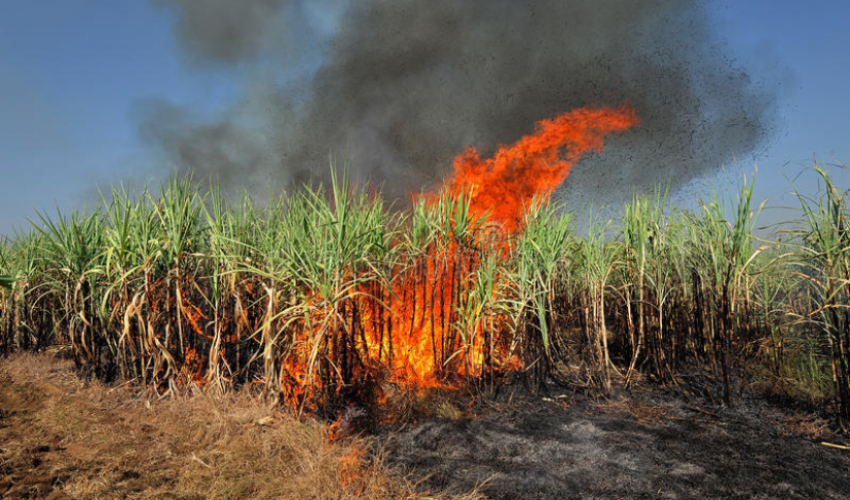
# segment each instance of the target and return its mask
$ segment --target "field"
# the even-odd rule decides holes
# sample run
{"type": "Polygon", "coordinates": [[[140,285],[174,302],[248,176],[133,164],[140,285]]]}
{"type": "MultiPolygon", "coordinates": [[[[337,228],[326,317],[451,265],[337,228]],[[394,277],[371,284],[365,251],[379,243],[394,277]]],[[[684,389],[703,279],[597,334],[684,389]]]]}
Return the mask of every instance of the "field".
{"type": "MultiPolygon", "coordinates": [[[[89,212],[41,214],[32,227],[0,245],[0,351],[5,377],[19,378],[7,392],[2,423],[25,409],[45,431],[75,422],[62,416],[45,424],[40,402],[27,400],[29,389],[14,390],[29,376],[36,386],[52,397],[51,411],[63,412],[66,391],[89,391],[87,384],[133,387],[128,396],[98,388],[95,407],[114,420],[129,405],[126,421],[145,413],[132,405],[163,399],[150,418],[182,421],[188,426],[158,431],[165,443],[130,461],[153,462],[153,471],[173,466],[171,456],[191,456],[194,475],[170,477],[148,487],[163,492],[177,485],[200,496],[263,497],[254,490],[222,493],[233,485],[227,461],[251,464],[260,476],[291,477],[292,471],[270,471],[267,467],[284,467],[285,456],[304,454],[319,465],[300,465],[297,470],[331,470],[327,476],[345,477],[345,456],[358,465],[342,489],[273,496],[344,498],[347,495],[392,498],[424,491],[413,487],[380,453],[350,436],[380,433],[436,416],[450,422],[444,431],[451,437],[458,426],[478,432],[498,417],[506,393],[551,400],[555,393],[588,398],[588,409],[641,403],[637,395],[649,390],[677,394],[665,412],[674,419],[665,431],[708,442],[719,439],[708,423],[682,424],[690,418],[678,397],[697,398],[700,417],[726,411],[742,433],[761,419],[765,429],[775,429],[770,417],[753,414],[751,398],[805,410],[811,421],[822,422],[832,450],[800,448],[806,460],[835,460],[833,468],[846,471],[844,435],[850,427],[850,216],[848,194],[817,166],[809,174],[820,178],[821,193],[814,199],[799,196],[800,219],[783,226],[777,237],[761,238],[754,233],[760,208],[752,202],[752,182],[745,180],[731,196],[712,195],[695,210],[668,207],[666,192],[635,196],[614,220],[575,221],[568,208],[549,203],[552,188],[531,186],[511,207],[486,210],[494,202],[459,180],[461,173],[498,171],[497,159],[481,161],[473,150],[458,158],[457,175],[442,191],[414,197],[409,209],[394,209],[379,194],[334,175],[329,186],[300,189],[260,207],[247,196],[227,198],[215,184],[206,189],[190,178],[177,178],[135,194],[118,188],[102,195],[102,208],[89,212]],[[20,357],[20,352],[54,350],[71,360],[77,373],[89,380],[68,382],[69,386],[37,386],[45,375],[36,367],[49,359],[20,357]],[[280,423],[258,435],[255,428],[221,423],[242,418],[280,423]]],[[[423,482],[459,494],[474,492],[479,485],[468,481],[423,482]]],[[[83,489],[97,484],[116,492],[121,480],[91,475],[83,489]]],[[[96,418],[70,434],[96,442],[96,418]]],[[[154,423],[110,424],[117,438],[154,423]]],[[[396,452],[391,462],[422,468],[422,459],[396,452]]],[[[587,430],[609,420],[562,420],[587,430]]],[[[553,120],[531,139],[545,141],[547,127],[574,126],[553,120]]],[[[601,136],[627,121],[599,133],[599,141],[582,145],[579,152],[601,147],[601,136]]],[[[792,484],[788,492],[804,497],[814,492],[792,484]]],[[[841,485],[817,491],[832,497],[841,485]]],[[[79,489],[79,497],[97,498],[98,494],[79,489]]],[[[628,110],[610,111],[626,121],[628,110]]],[[[702,494],[722,496],[724,490],[706,490],[702,494]]],[[[711,463],[696,464],[712,475],[711,463]]]]}
{"type": "Polygon", "coordinates": [[[630,396],[599,400],[569,393],[541,399],[517,391],[511,403],[488,401],[465,411],[441,409],[441,414],[404,427],[390,427],[371,437],[339,437],[333,428],[314,420],[299,421],[242,393],[219,399],[200,394],[162,400],[126,385],[105,385],[93,379],[81,380],[70,361],[48,354],[9,357],[0,367],[0,493],[3,498],[95,499],[114,498],[235,499],[239,498],[334,499],[387,499],[632,498],[848,498],[850,458],[845,451],[818,443],[840,440],[823,419],[799,414],[749,399],[732,408],[711,407],[698,397],[689,402],[668,392],[634,390],[630,396]]]}

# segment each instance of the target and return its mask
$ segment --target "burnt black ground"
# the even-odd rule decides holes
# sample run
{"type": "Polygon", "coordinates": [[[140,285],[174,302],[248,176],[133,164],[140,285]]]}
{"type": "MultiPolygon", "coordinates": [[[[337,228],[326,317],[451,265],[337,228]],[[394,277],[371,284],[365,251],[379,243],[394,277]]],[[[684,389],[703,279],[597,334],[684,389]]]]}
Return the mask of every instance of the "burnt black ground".
{"type": "Polygon", "coordinates": [[[700,499],[712,498],[807,499],[850,498],[850,451],[831,448],[791,433],[781,426],[781,413],[760,401],[745,402],[729,409],[692,406],[672,394],[651,393],[600,404],[585,397],[528,401],[506,410],[488,410],[474,418],[428,420],[398,432],[388,439],[390,460],[418,476],[428,476],[420,486],[423,491],[463,492],[482,484],[481,491],[492,499],[653,498],[700,499]]]}

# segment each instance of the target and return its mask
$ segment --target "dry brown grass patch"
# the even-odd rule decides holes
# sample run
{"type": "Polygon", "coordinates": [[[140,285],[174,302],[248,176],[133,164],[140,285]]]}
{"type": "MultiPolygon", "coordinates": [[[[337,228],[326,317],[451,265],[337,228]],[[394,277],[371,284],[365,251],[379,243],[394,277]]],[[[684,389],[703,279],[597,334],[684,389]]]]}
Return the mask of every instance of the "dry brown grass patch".
{"type": "Polygon", "coordinates": [[[398,499],[415,497],[411,482],[384,464],[374,444],[363,438],[330,439],[328,426],[317,421],[299,421],[240,393],[214,397],[201,394],[174,400],[159,400],[125,387],[111,387],[75,376],[72,364],[48,355],[19,355],[0,361],[0,405],[6,413],[0,416],[0,458],[6,479],[0,482],[0,498],[42,497],[92,499],[113,498],[248,499],[398,499]]]}
{"type": "Polygon", "coordinates": [[[628,415],[643,424],[658,424],[672,417],[670,410],[662,406],[652,405],[638,399],[621,398],[623,399],[604,399],[592,404],[591,407],[598,411],[611,414],[628,415]]]}
{"type": "Polygon", "coordinates": [[[786,416],[780,421],[783,427],[792,433],[804,436],[816,441],[826,441],[835,440],[837,436],[828,420],[813,414],[795,414],[786,416]]]}

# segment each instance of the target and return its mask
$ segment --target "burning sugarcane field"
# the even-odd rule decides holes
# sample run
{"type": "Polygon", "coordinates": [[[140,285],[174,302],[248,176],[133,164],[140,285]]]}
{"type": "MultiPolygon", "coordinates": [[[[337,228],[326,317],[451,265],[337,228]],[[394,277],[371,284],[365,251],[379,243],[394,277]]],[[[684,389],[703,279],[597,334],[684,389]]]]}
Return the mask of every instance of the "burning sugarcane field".
{"type": "Polygon", "coordinates": [[[8,8],[0,46],[27,46],[27,52],[0,51],[0,105],[10,111],[0,122],[0,167],[5,191],[0,220],[0,498],[274,499],[850,498],[850,170],[837,159],[846,146],[846,93],[828,82],[793,71],[848,61],[836,21],[850,10],[835,0],[809,10],[760,0],[744,6],[723,1],[407,0],[148,0],[128,4],[99,1],[83,7],[25,4],[8,8]],[[778,24],[806,18],[833,28],[817,44],[775,55],[765,17],[778,24]],[[63,80],[39,80],[44,72],[63,72],[63,80]],[[810,155],[812,146],[830,151],[828,159],[810,155]]]}

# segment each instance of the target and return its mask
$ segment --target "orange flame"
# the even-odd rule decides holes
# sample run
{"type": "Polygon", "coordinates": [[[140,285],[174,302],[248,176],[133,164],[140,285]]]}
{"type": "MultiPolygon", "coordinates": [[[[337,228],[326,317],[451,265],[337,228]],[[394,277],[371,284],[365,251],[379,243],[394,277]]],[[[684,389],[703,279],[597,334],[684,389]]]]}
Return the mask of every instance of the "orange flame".
{"type": "MultiPolygon", "coordinates": [[[[534,132],[510,146],[500,148],[491,158],[482,160],[477,150],[471,146],[455,158],[453,175],[441,187],[453,198],[465,192],[470,200],[470,209],[474,217],[488,216],[505,234],[521,230],[519,222],[523,211],[535,195],[547,200],[568,175],[572,166],[587,152],[602,150],[606,135],[628,129],[639,122],[634,109],[627,104],[616,108],[581,108],[538,123],[534,132]]],[[[390,309],[402,317],[391,340],[375,331],[369,331],[369,352],[375,360],[381,360],[390,348],[388,342],[395,342],[393,355],[389,360],[390,380],[418,390],[446,385],[441,375],[447,359],[457,358],[455,370],[460,375],[476,375],[482,373],[485,356],[480,324],[474,326],[476,332],[466,332],[473,342],[460,343],[450,319],[453,312],[452,294],[468,288],[468,284],[459,281],[474,272],[478,262],[463,260],[456,246],[436,250],[427,255],[419,271],[407,275],[395,289],[395,296],[389,301],[390,309]]],[[[521,364],[515,359],[502,359],[502,366],[517,369],[521,364]]],[[[440,192],[427,194],[426,201],[435,201],[440,192]]]]}
{"type": "MultiPolygon", "coordinates": [[[[480,269],[479,253],[451,241],[433,245],[408,268],[398,269],[390,291],[374,281],[353,292],[342,309],[315,313],[314,324],[321,324],[324,316],[334,318],[335,331],[326,336],[313,334],[309,325],[294,326],[287,334],[290,347],[280,365],[278,375],[282,400],[292,408],[302,405],[333,383],[338,390],[354,391],[348,397],[367,399],[378,404],[387,400],[380,382],[387,382],[416,391],[440,387],[452,387],[460,377],[478,377],[491,367],[496,371],[520,369],[522,365],[510,348],[499,341],[497,333],[511,330],[507,318],[490,318],[486,329],[481,322],[463,327],[474,331],[460,331],[462,305],[473,288],[476,270],[480,269]],[[311,338],[328,338],[323,355],[336,360],[351,360],[332,366],[338,377],[321,380],[311,373],[311,338]],[[356,393],[357,381],[378,388],[372,393],[356,393]]],[[[455,199],[463,193],[469,200],[472,217],[480,219],[486,216],[494,230],[505,236],[521,231],[522,213],[536,195],[545,202],[566,178],[572,167],[585,153],[602,150],[606,136],[636,126],[639,121],[633,108],[625,104],[617,108],[585,107],[539,122],[534,132],[511,145],[501,147],[491,158],[483,159],[475,148],[469,147],[454,159],[454,174],[444,182],[440,193],[425,194],[426,204],[435,201],[441,192],[455,199]]],[[[181,304],[182,313],[190,327],[201,339],[210,340],[203,332],[206,317],[200,309],[189,304],[181,304]]],[[[188,378],[199,381],[206,362],[192,349],[186,355],[188,378]]],[[[162,297],[153,295],[150,311],[158,313],[162,297]]],[[[238,321],[249,323],[245,311],[238,321]]],[[[276,309],[274,300],[269,299],[269,310],[276,309]]]]}
{"type": "Polygon", "coordinates": [[[446,181],[445,188],[455,195],[464,190],[470,194],[472,212],[480,216],[489,213],[491,220],[503,225],[505,231],[518,231],[520,217],[528,202],[536,195],[548,200],[556,188],[566,179],[572,167],[586,152],[601,152],[604,145],[604,138],[611,133],[623,131],[640,123],[634,109],[628,105],[623,105],[617,108],[586,107],[561,114],[554,119],[539,121],[533,134],[524,137],[511,146],[500,148],[491,158],[482,160],[477,150],[470,146],[454,160],[454,175],[446,181]]]}

